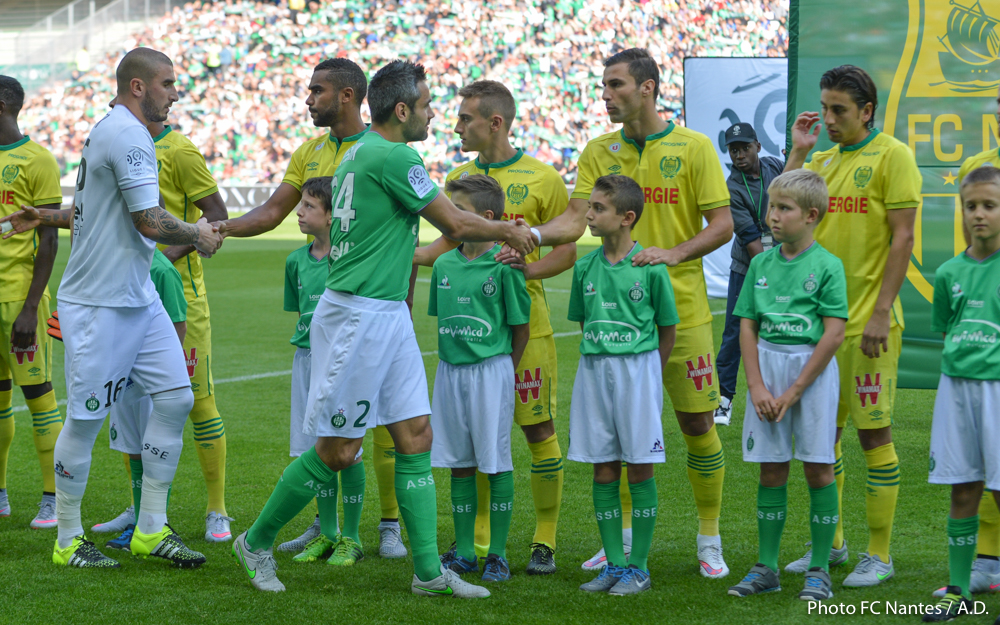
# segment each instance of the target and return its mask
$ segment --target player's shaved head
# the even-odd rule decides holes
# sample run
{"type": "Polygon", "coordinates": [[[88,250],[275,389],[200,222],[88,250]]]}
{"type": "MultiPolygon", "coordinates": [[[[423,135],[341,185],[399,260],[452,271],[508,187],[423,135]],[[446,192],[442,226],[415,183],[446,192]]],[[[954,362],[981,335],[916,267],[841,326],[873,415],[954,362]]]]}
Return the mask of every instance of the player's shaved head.
{"type": "Polygon", "coordinates": [[[628,70],[638,86],[649,80],[654,80],[654,96],[659,94],[660,74],[658,65],[646,49],[642,48],[631,48],[615,54],[604,61],[604,68],[623,63],[628,64],[628,70]]]}
{"type": "Polygon", "coordinates": [[[510,91],[501,83],[488,80],[481,80],[466,85],[458,92],[459,96],[465,99],[478,98],[477,111],[482,118],[489,118],[497,114],[503,118],[506,130],[510,128],[516,115],[516,103],[510,91]]]}
{"type": "Polygon", "coordinates": [[[4,75],[0,75],[0,100],[4,105],[4,114],[9,115],[16,118],[23,105],[25,94],[22,86],[19,81],[12,77],[4,75]]]}
{"type": "Polygon", "coordinates": [[[446,192],[450,194],[459,193],[465,194],[476,212],[482,216],[486,211],[491,211],[493,220],[500,220],[504,213],[505,202],[503,189],[496,180],[483,174],[476,174],[448,181],[446,185],[446,192]]]}
{"type": "Polygon", "coordinates": [[[151,84],[160,70],[165,66],[172,66],[170,59],[164,53],[148,48],[139,47],[132,50],[125,55],[118,67],[116,72],[117,86],[119,96],[129,92],[131,81],[136,78],[142,80],[145,85],[151,84]]]}
{"type": "Polygon", "coordinates": [[[326,71],[325,78],[335,90],[339,91],[345,88],[351,88],[354,93],[354,100],[359,107],[367,94],[367,79],[363,70],[354,62],[345,58],[333,58],[322,61],[314,68],[314,72],[326,71]]]}

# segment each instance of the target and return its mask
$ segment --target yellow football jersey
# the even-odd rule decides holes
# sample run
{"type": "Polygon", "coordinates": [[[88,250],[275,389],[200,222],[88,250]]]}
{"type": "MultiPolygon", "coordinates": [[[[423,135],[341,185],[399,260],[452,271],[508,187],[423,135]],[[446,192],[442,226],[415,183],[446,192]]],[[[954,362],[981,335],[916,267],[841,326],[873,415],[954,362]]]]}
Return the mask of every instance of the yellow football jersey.
{"type": "MultiPolygon", "coordinates": [[[[702,211],[728,206],[730,197],[721,165],[711,141],[704,135],[671,122],[664,131],[648,137],[642,149],[621,131],[606,134],[589,142],[580,157],[577,182],[571,197],[575,199],[588,199],[598,177],[610,174],[622,174],[632,178],[644,189],[645,199],[643,212],[633,231],[633,237],[644,247],[671,248],[694,237],[703,229],[702,211]]],[[[701,258],[668,269],[675,294],[676,305],[681,321],[677,328],[684,329],[708,323],[712,321],[701,258]]]]}
{"type": "Polygon", "coordinates": [[[302,185],[311,178],[325,176],[333,176],[343,156],[367,131],[367,129],[361,133],[340,139],[331,134],[316,137],[305,142],[293,153],[282,182],[289,184],[301,191],[302,185]]]}
{"type": "MultiPolygon", "coordinates": [[[[5,216],[20,210],[21,205],[38,206],[62,203],[59,169],[55,159],[49,151],[26,137],[11,145],[0,146],[0,215],[5,216]]],[[[35,251],[38,244],[37,232],[33,231],[14,236],[0,243],[0,302],[25,300],[33,276],[35,251]]],[[[46,287],[45,296],[49,295],[46,287]]]]}
{"type": "MultiPolygon", "coordinates": [[[[203,155],[191,141],[167,125],[165,130],[155,138],[159,186],[167,211],[175,217],[188,223],[196,223],[202,216],[202,211],[193,203],[218,191],[217,185],[207,166],[203,155]]],[[[195,251],[173,264],[183,279],[186,300],[191,301],[206,294],[201,258],[195,251]]],[[[168,246],[161,244],[157,246],[162,250],[168,246]]]]}
{"type": "Polygon", "coordinates": [[[970,171],[974,169],[985,165],[989,165],[1000,168],[1000,150],[996,149],[992,149],[968,158],[964,161],[959,170],[958,179],[959,184],[970,171]]]}
{"type": "MultiPolygon", "coordinates": [[[[459,167],[448,174],[445,182],[475,174],[484,174],[496,180],[505,191],[505,205],[504,220],[524,219],[531,227],[550,221],[564,211],[569,201],[565,183],[553,167],[527,155],[519,149],[516,155],[507,161],[486,165],[480,164],[478,158],[459,167]]],[[[553,332],[550,322],[550,311],[541,280],[529,280],[526,285],[532,302],[531,308],[530,339],[549,335],[553,332]]],[[[540,254],[538,248],[525,258],[528,263],[539,260],[540,254]]]]}
{"type": "MultiPolygon", "coordinates": [[[[861,335],[873,312],[881,286],[892,234],[888,222],[888,210],[915,208],[920,204],[922,177],[911,152],[905,144],[875,129],[865,141],[849,147],[835,146],[828,150],[815,152],[805,167],[821,175],[827,183],[830,198],[827,213],[815,230],[815,238],[824,247],[843,261],[846,274],[849,309],[846,336],[861,335]]],[[[897,295],[892,307],[891,326],[904,325],[900,300],[897,295]]]]}

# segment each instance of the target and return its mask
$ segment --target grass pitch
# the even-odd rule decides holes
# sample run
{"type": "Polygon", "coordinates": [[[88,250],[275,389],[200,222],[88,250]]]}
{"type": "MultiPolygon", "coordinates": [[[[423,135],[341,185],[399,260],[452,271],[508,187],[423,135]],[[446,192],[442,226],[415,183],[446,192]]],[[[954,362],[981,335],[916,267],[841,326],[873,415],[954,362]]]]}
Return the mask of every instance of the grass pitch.
{"type": "MultiPolygon", "coordinates": [[[[15,411],[17,433],[9,461],[8,491],[14,514],[0,521],[0,623],[34,623],[68,619],[75,623],[106,623],[479,622],[485,623],[631,621],[639,622],[800,624],[816,619],[844,622],[914,623],[920,617],[886,615],[888,602],[911,604],[931,601],[930,592],[948,581],[945,524],[948,507],[947,489],[926,484],[933,391],[901,390],[897,396],[894,435],[903,477],[893,539],[896,578],[874,589],[845,589],[839,585],[867,544],[864,501],[865,463],[853,429],[845,433],[846,490],[843,503],[851,563],[833,570],[835,602],[854,605],[854,615],[831,617],[807,613],[807,604],[795,598],[803,582],[800,575],[783,574],[783,592],[739,600],[725,593],[756,561],[756,466],[742,462],[740,449],[745,387],[742,379],[732,426],[719,429],[728,460],[721,528],[730,576],[720,581],[701,578],[695,557],[696,513],[685,469],[685,447],[668,402],[663,417],[666,464],[656,468],[660,502],[657,530],[650,558],[653,591],[625,599],[585,594],[576,587],[594,576],[578,567],[600,547],[592,506],[590,466],[567,462],[557,550],[558,573],[544,579],[523,574],[535,522],[529,485],[530,456],[521,433],[514,432],[516,508],[508,550],[514,578],[504,585],[491,584],[492,598],[476,601],[421,598],[410,595],[411,561],[384,561],[377,556],[378,499],[368,451],[368,486],[361,536],[369,557],[352,568],[334,569],[322,564],[299,564],[278,553],[279,575],[289,591],[275,596],[254,591],[230,555],[228,546],[203,541],[205,492],[189,428],[170,504],[170,520],[190,546],[205,553],[209,562],[195,571],[174,570],[163,563],[123,557],[121,570],[87,571],[57,567],[50,562],[55,531],[27,529],[42,491],[27,410],[15,411]],[[876,602],[881,616],[860,615],[863,601],[876,602]]],[[[303,241],[297,236],[249,241],[229,240],[219,255],[205,263],[212,314],[217,402],[228,432],[227,506],[235,535],[248,527],[262,508],[288,459],[288,412],[294,314],[282,312],[283,259],[303,241]]],[[[121,456],[107,449],[107,425],[98,440],[82,512],[85,528],[118,515],[131,501],[121,456]]],[[[559,358],[557,431],[566,454],[569,403],[578,357],[579,327],[565,319],[571,273],[546,281],[559,358]]],[[[799,463],[792,463],[789,515],[782,548],[782,565],[803,554],[808,539],[808,494],[799,463]]],[[[415,305],[415,325],[431,385],[437,364],[434,319],[425,316],[430,270],[422,270],[415,305]]],[[[445,550],[453,538],[448,472],[436,469],[440,550],[445,550]]],[[[316,508],[312,504],[278,536],[280,541],[296,536],[308,525],[316,508]]],[[[59,400],[65,399],[61,344],[56,344],[54,382],[59,400]]],[[[51,287],[54,295],[70,249],[64,237],[51,287]]],[[[984,599],[993,616],[965,617],[971,623],[992,623],[1000,598],[984,599]]],[[[724,317],[717,314],[714,321],[718,347],[724,317]]],[[[101,547],[110,535],[89,534],[101,547]]],[[[724,302],[712,301],[713,311],[724,310],[724,302]]],[[[14,406],[24,405],[19,391],[15,391],[14,406]]]]}

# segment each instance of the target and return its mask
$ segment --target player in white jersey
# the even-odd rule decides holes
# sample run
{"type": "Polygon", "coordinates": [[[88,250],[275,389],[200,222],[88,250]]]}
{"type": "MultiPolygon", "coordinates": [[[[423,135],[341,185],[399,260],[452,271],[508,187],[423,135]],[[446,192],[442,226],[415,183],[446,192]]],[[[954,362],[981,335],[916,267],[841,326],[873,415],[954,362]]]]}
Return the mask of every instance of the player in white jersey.
{"type": "MultiPolygon", "coordinates": [[[[221,235],[204,220],[192,225],[175,219],[160,206],[155,148],[145,125],[165,120],[170,107],[178,98],[172,64],[167,56],[146,47],[129,51],[116,71],[118,94],[116,107],[94,127],[84,146],[78,177],[73,215],[73,246],[59,291],[60,320],[65,338],[65,363],[68,404],[66,423],[55,448],[57,538],[52,557],[54,563],[85,568],[119,567],[117,562],[103,555],[84,535],[79,509],[90,468],[92,448],[110,407],[120,400],[129,377],[153,398],[153,410],[143,438],[143,508],[130,546],[134,555],[162,557],[181,567],[195,567],[206,561],[203,555],[188,549],[166,523],[166,496],[180,457],[183,427],[194,401],[178,338],[149,277],[155,243],[195,246],[204,255],[212,255],[221,243],[221,235]]],[[[68,212],[28,208],[10,218],[19,231],[38,224],[65,226],[68,212]]]]}

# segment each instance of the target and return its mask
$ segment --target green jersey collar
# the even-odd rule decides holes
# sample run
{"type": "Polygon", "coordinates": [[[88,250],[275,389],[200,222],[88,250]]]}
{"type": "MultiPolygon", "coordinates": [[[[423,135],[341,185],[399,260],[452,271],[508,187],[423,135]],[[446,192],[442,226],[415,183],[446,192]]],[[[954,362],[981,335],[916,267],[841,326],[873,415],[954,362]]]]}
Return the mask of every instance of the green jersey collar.
{"type": "Polygon", "coordinates": [[[781,260],[787,263],[796,263],[801,259],[808,256],[813,253],[814,250],[818,248],[817,242],[814,240],[810,246],[791,259],[788,258],[780,251],[781,245],[778,246],[777,253],[781,260]]]}
{"type": "Polygon", "coordinates": [[[878,129],[872,129],[867,138],[856,144],[849,146],[840,146],[840,153],[855,151],[863,148],[869,144],[880,132],[878,129]]]}
{"type": "MultiPolygon", "coordinates": [[[[635,240],[632,247],[625,257],[613,264],[608,259],[605,253],[602,244],[601,251],[601,256],[607,267],[615,267],[620,266],[631,260],[634,255],[643,249],[641,245],[635,240]]],[[[631,267],[631,262],[626,263],[631,267]]]]}
{"type": "Polygon", "coordinates": [[[25,135],[22,139],[12,144],[0,146],[0,151],[8,151],[14,149],[23,145],[30,140],[29,136],[25,135]]]}
{"type": "Polygon", "coordinates": [[[364,134],[368,132],[370,126],[366,125],[365,129],[359,133],[341,139],[337,137],[331,132],[328,138],[337,145],[338,149],[346,142],[354,142],[360,139],[364,134]]]}
{"type": "Polygon", "coordinates": [[[522,149],[518,148],[514,156],[507,160],[497,163],[484,164],[480,162],[478,154],[474,162],[474,166],[479,169],[485,170],[487,176],[491,169],[498,169],[510,166],[517,162],[523,155],[522,149]]]}
{"type": "MultiPolygon", "coordinates": [[[[652,141],[660,139],[670,134],[676,127],[673,121],[670,121],[665,129],[662,131],[646,137],[645,142],[647,144],[652,141]]],[[[620,136],[622,140],[636,148],[639,153],[641,154],[643,150],[636,141],[626,136],[624,132],[624,127],[620,131],[620,136]]]]}
{"type": "Polygon", "coordinates": [[[497,250],[498,245],[494,244],[490,249],[473,258],[467,257],[463,251],[464,245],[456,248],[455,252],[464,263],[472,263],[496,253],[500,250],[497,250]]]}
{"type": "Polygon", "coordinates": [[[975,265],[980,265],[985,264],[991,262],[1000,257],[1000,251],[996,252],[985,258],[981,260],[979,260],[973,257],[968,253],[969,249],[968,248],[962,253],[962,257],[968,262],[975,265]]]}
{"type": "Polygon", "coordinates": [[[166,125],[164,129],[160,134],[153,138],[154,143],[158,142],[171,132],[172,129],[170,125],[166,125]]]}

